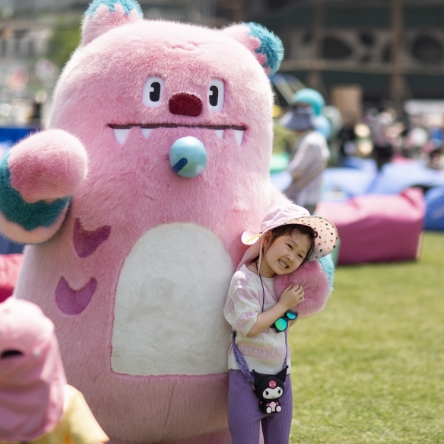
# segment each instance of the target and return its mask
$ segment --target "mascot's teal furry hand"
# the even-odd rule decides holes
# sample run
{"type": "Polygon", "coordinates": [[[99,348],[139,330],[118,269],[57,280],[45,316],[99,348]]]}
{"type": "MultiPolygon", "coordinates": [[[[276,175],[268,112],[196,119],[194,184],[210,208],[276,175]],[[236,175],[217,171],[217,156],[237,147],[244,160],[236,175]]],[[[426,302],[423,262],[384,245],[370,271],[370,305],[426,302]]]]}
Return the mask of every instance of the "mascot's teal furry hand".
{"type": "MultiPolygon", "coordinates": [[[[223,317],[223,308],[231,277],[245,250],[240,238],[244,230],[257,230],[266,211],[286,199],[271,186],[269,176],[273,131],[272,111],[273,95],[267,73],[277,70],[284,54],[281,41],[258,24],[238,24],[220,30],[179,23],[143,20],[140,6],[133,0],[94,0],[83,19],[82,42],[62,72],[55,93],[49,130],[30,137],[12,149],[2,163],[0,186],[0,230],[15,241],[35,244],[27,247],[15,295],[39,304],[56,326],[69,383],[81,390],[98,421],[111,438],[120,442],[218,444],[231,442],[227,427],[227,351],[230,341],[230,329],[223,317]]],[[[312,276],[325,274],[319,267],[312,276]]]]}

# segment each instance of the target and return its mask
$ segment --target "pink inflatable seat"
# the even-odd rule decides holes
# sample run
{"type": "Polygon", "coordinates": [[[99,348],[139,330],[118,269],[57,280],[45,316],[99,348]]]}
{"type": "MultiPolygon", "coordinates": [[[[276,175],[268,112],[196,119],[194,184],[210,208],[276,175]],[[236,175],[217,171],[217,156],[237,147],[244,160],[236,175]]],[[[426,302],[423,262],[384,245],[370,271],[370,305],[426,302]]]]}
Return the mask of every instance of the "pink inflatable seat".
{"type": "Polygon", "coordinates": [[[362,195],[340,203],[321,202],[318,206],[316,213],[329,219],[337,226],[341,243],[338,260],[339,265],[364,263],[369,262],[385,262],[418,259],[425,214],[425,205],[422,192],[418,189],[410,188],[397,195],[362,195]]]}
{"type": "Polygon", "coordinates": [[[23,258],[23,254],[13,254],[1,255],[0,253],[0,303],[12,295],[17,281],[23,258]]]}

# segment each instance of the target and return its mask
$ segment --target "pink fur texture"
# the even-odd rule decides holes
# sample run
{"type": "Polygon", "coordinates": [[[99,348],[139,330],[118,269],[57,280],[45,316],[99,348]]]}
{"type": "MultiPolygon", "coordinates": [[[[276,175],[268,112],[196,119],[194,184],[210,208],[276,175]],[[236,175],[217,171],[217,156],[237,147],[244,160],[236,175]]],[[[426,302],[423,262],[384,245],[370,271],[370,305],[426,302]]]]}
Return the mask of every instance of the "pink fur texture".
{"type": "Polygon", "coordinates": [[[254,53],[257,59],[261,65],[265,64],[267,60],[266,56],[260,52],[256,52],[260,47],[261,43],[259,39],[251,35],[248,31],[245,24],[240,24],[231,26],[225,30],[226,34],[237,40],[250,49],[251,52],[254,53]]]}
{"type": "Polygon", "coordinates": [[[24,200],[29,203],[34,203],[40,200],[52,201],[73,194],[86,176],[87,170],[87,156],[84,148],[77,138],[63,131],[54,129],[49,131],[39,133],[29,137],[14,147],[8,160],[8,164],[11,175],[11,186],[19,192],[24,200]]]}
{"type": "Polygon", "coordinates": [[[107,6],[103,5],[98,8],[93,18],[85,17],[82,26],[82,46],[87,44],[98,36],[115,27],[142,20],[135,9],[131,10],[129,14],[125,14],[122,4],[114,4],[115,12],[111,15],[107,6]]]}
{"type": "MultiPolygon", "coordinates": [[[[240,240],[243,230],[258,231],[262,217],[271,206],[283,199],[270,184],[269,175],[272,141],[272,113],[273,97],[270,83],[254,52],[258,43],[247,36],[248,28],[241,25],[234,33],[178,23],[125,19],[117,4],[115,13],[101,9],[84,21],[83,42],[64,69],[55,92],[50,131],[59,131],[44,142],[52,152],[48,170],[41,169],[42,187],[13,169],[14,182],[26,194],[35,188],[40,196],[52,198],[52,183],[58,188],[68,179],[82,175],[73,175],[70,137],[78,139],[88,154],[88,175],[75,192],[67,215],[58,232],[43,244],[27,247],[15,295],[39,304],[56,326],[69,383],[81,390],[98,421],[114,442],[223,444],[231,442],[227,426],[227,353],[231,332],[221,313],[232,274],[245,249],[240,240]],[[195,178],[183,178],[174,172],[169,161],[170,148],[177,139],[190,135],[204,144],[208,159],[205,170],[195,178]],[[200,98],[202,110],[198,116],[172,114],[169,105],[170,97],[184,93],[200,98]],[[163,86],[160,102],[150,107],[142,100],[147,80],[160,78],[163,86]],[[209,106],[210,83],[215,79],[224,84],[223,107],[216,111],[209,106]],[[56,181],[58,169],[64,181],[56,181]]],[[[13,165],[26,165],[26,153],[17,150],[13,165]]],[[[45,152],[40,135],[26,142],[36,141],[36,151],[45,152]]],[[[70,180],[65,191],[74,190],[77,182],[70,180]]]]}
{"type": "Polygon", "coordinates": [[[310,261],[291,274],[278,276],[274,281],[274,286],[276,294],[280,295],[285,288],[290,284],[301,284],[304,290],[304,301],[295,308],[298,313],[298,317],[302,318],[310,316],[322,310],[325,306],[331,290],[327,275],[322,272],[322,267],[318,261],[310,261]]]}

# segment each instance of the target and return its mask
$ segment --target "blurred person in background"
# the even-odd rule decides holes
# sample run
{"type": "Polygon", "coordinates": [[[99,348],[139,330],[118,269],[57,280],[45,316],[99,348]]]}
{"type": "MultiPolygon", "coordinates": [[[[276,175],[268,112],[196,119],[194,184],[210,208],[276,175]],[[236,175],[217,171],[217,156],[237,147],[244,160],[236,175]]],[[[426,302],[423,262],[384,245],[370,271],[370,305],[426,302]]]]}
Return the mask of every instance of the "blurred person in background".
{"type": "Polygon", "coordinates": [[[417,127],[413,127],[406,132],[403,143],[401,153],[406,158],[415,159],[419,158],[423,151],[424,147],[429,139],[429,135],[426,129],[420,126],[415,126],[417,127]]]}
{"type": "Polygon", "coordinates": [[[432,126],[427,133],[428,138],[423,144],[421,148],[421,158],[425,165],[429,168],[436,170],[440,170],[444,169],[444,132],[442,127],[432,126]]]}
{"type": "Polygon", "coordinates": [[[427,165],[427,167],[433,169],[438,170],[442,170],[444,167],[443,145],[439,145],[434,148],[429,154],[427,165]]]}
{"type": "Polygon", "coordinates": [[[347,158],[347,157],[355,155],[356,151],[356,138],[355,128],[356,118],[353,114],[349,112],[345,112],[344,115],[342,128],[340,130],[337,136],[338,150],[337,165],[342,166],[347,158]]]}
{"type": "Polygon", "coordinates": [[[46,92],[43,90],[39,90],[36,94],[34,99],[32,105],[28,118],[28,123],[33,126],[37,128],[42,127],[43,115],[43,109],[47,96],[46,92]]]}
{"type": "Polygon", "coordinates": [[[292,156],[290,159],[287,170],[292,176],[292,181],[285,192],[286,196],[296,204],[305,208],[312,214],[315,214],[316,207],[322,196],[322,173],[326,167],[330,156],[330,152],[325,138],[322,134],[315,130],[315,122],[313,110],[310,106],[306,106],[298,104],[282,117],[280,122],[283,127],[293,130],[296,134],[297,138],[292,148],[292,156]]]}
{"type": "Polygon", "coordinates": [[[377,166],[379,172],[385,164],[390,162],[394,154],[394,149],[397,142],[397,139],[404,129],[404,125],[396,120],[396,114],[393,109],[385,107],[376,115],[371,125],[371,129],[373,144],[373,153],[377,166]]]}

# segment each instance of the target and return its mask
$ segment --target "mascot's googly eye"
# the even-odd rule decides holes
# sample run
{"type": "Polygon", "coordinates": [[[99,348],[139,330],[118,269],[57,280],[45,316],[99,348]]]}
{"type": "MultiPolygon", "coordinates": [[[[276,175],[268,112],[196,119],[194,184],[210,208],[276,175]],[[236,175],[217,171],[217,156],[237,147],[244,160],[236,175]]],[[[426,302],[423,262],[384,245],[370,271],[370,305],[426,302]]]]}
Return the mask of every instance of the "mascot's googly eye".
{"type": "Polygon", "coordinates": [[[211,79],[210,84],[208,91],[208,97],[209,109],[213,111],[221,111],[223,107],[224,103],[224,82],[219,79],[211,79]]]}
{"type": "Polygon", "coordinates": [[[152,107],[158,107],[162,103],[164,86],[164,82],[162,78],[158,77],[149,77],[144,86],[143,95],[143,102],[145,106],[152,107]]]}

